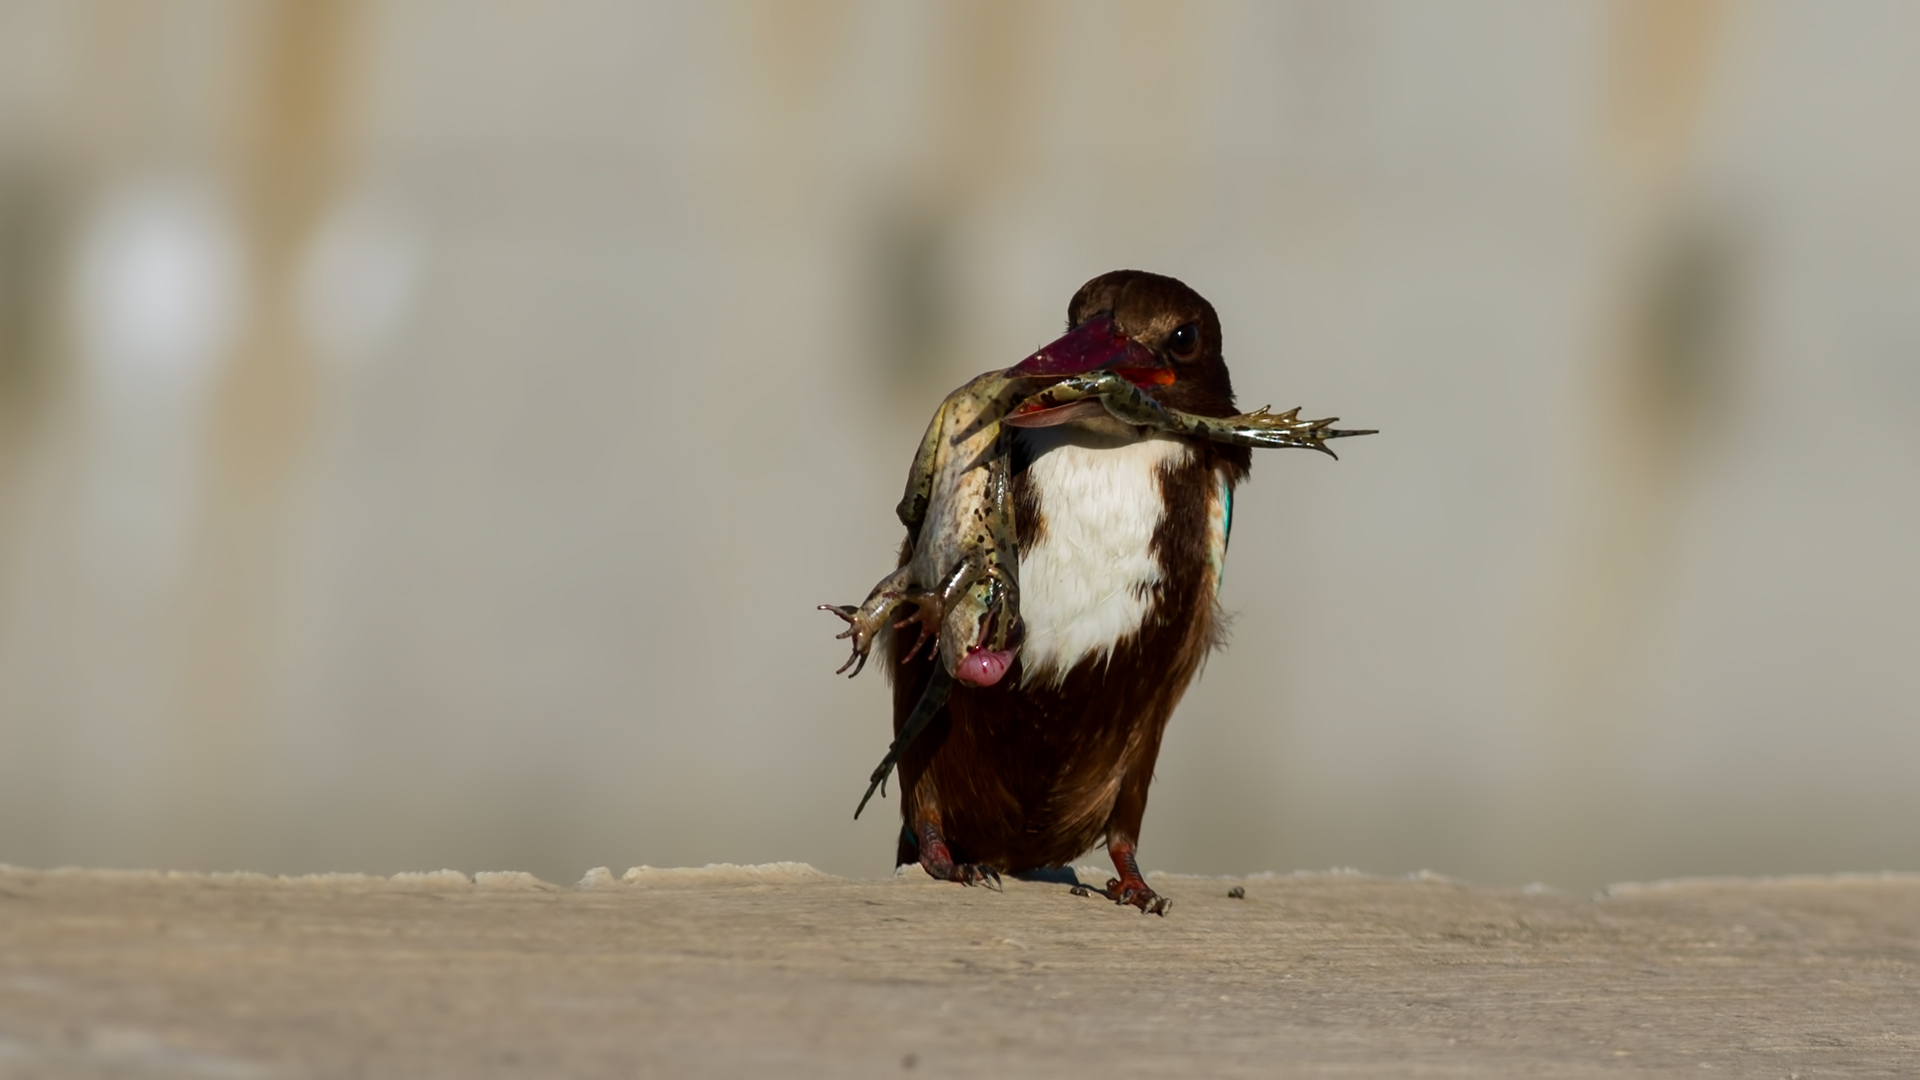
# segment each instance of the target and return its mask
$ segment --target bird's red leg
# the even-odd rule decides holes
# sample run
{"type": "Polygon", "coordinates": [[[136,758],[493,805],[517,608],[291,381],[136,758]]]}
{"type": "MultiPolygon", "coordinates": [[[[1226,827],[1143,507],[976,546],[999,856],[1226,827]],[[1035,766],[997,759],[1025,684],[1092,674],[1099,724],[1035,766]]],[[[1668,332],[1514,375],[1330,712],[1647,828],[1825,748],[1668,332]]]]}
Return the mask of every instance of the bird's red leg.
{"type": "Polygon", "coordinates": [[[1002,885],[999,873],[991,867],[983,864],[956,862],[942,834],[937,812],[922,805],[914,831],[918,844],[918,862],[929,875],[937,880],[953,881],[965,885],[984,884],[997,889],[1002,885]]]}
{"type": "Polygon", "coordinates": [[[1165,915],[1171,904],[1170,899],[1158,895],[1146,884],[1136,861],[1135,846],[1130,837],[1116,834],[1109,839],[1108,852],[1120,877],[1109,880],[1106,887],[1106,896],[1118,904],[1136,906],[1144,912],[1165,915]]]}
{"type": "Polygon", "coordinates": [[[1147,795],[1158,750],[1159,732],[1154,730],[1149,746],[1123,777],[1114,808],[1107,823],[1107,845],[1109,854],[1119,876],[1107,882],[1106,896],[1118,904],[1134,906],[1145,912],[1164,916],[1170,907],[1170,900],[1155,893],[1144,881],[1136,860],[1136,844],[1147,801],[1147,795]]]}

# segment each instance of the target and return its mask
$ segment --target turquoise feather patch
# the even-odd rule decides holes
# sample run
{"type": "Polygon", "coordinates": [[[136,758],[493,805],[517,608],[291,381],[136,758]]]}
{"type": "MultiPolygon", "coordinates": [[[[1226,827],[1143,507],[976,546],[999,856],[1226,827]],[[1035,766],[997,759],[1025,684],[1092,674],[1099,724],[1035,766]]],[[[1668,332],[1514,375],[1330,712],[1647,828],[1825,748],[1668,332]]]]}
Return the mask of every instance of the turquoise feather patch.
{"type": "Polygon", "coordinates": [[[1215,579],[1217,593],[1224,582],[1224,565],[1231,532],[1233,508],[1233,492],[1230,480],[1224,475],[1218,475],[1219,488],[1213,509],[1218,516],[1216,533],[1210,537],[1209,559],[1215,579]]]}

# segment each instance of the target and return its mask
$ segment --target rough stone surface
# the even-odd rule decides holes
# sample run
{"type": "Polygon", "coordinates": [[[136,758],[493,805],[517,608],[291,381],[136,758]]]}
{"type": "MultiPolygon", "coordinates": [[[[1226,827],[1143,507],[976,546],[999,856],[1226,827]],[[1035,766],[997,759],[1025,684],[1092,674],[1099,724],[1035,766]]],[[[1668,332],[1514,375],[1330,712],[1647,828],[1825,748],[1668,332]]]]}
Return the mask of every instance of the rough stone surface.
{"type": "Polygon", "coordinates": [[[914,873],[886,881],[846,880],[789,865],[591,873],[567,888],[515,874],[310,877],[0,870],[0,1076],[64,1077],[911,1076],[1442,1076],[1733,1075],[1745,1077],[1920,1076],[1920,876],[1683,882],[1615,888],[1598,897],[1474,888],[1439,878],[1388,880],[1338,873],[1240,879],[1155,878],[1176,903],[1164,920],[1070,894],[1064,883],[1009,882],[1004,892],[934,883],[914,873]]]}

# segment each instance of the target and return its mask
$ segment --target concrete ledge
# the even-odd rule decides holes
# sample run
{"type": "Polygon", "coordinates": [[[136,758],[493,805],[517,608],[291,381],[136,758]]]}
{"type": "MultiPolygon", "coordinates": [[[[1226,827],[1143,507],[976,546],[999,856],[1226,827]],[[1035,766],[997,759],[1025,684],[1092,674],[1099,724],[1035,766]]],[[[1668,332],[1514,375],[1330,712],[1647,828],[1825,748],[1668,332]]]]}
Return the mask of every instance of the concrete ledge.
{"type": "Polygon", "coordinates": [[[1622,1074],[1920,1076],[1920,875],[1684,881],[1614,887],[1597,897],[1474,888],[1431,875],[1398,881],[1338,873],[1222,879],[1157,876],[1155,886],[1176,899],[1165,920],[1070,895],[1064,883],[1009,882],[1004,893],[934,883],[915,873],[879,881],[841,880],[801,864],[588,873],[578,886],[556,886],[518,873],[270,878],[263,875],[0,869],[0,1076],[436,1077],[701,1075],[970,1076],[1158,1075],[1571,1076],[1622,1074]]]}

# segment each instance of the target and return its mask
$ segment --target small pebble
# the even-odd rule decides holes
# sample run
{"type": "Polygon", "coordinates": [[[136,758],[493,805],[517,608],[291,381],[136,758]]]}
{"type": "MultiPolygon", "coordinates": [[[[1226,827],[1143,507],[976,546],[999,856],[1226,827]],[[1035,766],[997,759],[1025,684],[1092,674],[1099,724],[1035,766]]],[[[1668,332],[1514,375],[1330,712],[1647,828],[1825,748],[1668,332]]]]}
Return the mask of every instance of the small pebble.
{"type": "Polygon", "coordinates": [[[1245,889],[1241,886],[1235,886],[1230,888],[1227,894],[1229,898],[1238,899],[1244,899],[1245,895],[1245,889]]]}

